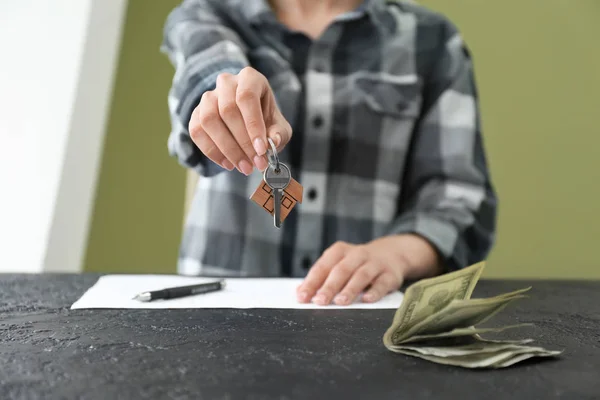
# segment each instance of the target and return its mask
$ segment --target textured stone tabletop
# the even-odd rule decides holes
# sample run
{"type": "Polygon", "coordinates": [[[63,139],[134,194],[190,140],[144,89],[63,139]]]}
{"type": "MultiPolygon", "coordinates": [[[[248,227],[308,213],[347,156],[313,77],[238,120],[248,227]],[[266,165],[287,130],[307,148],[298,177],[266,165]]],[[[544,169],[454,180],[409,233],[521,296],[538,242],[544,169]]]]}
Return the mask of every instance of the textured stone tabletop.
{"type": "Polygon", "coordinates": [[[543,347],[566,350],[558,359],[526,362],[504,370],[474,371],[439,365],[389,352],[380,339],[392,320],[394,310],[270,310],[266,309],[92,310],[69,310],[70,306],[96,281],[98,275],[59,275],[0,275],[0,399],[368,399],[554,399],[600,398],[600,282],[518,281],[480,281],[472,297],[489,296],[531,285],[531,298],[515,303],[494,318],[491,325],[533,322],[535,327],[507,331],[500,335],[506,338],[532,338],[543,347]]]}

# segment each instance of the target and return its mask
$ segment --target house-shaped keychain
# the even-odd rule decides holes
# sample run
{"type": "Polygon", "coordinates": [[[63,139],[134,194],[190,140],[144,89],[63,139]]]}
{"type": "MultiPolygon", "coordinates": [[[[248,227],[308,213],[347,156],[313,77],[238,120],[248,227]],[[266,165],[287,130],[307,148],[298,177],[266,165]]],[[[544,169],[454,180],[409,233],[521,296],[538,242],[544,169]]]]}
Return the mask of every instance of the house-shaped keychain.
{"type": "MultiPolygon", "coordinates": [[[[302,203],[303,193],[303,187],[295,179],[291,178],[289,184],[283,191],[281,202],[281,210],[280,221],[283,222],[297,203],[302,203]]],[[[252,200],[266,211],[273,216],[274,212],[274,201],[273,190],[263,179],[250,198],[252,200]]]]}

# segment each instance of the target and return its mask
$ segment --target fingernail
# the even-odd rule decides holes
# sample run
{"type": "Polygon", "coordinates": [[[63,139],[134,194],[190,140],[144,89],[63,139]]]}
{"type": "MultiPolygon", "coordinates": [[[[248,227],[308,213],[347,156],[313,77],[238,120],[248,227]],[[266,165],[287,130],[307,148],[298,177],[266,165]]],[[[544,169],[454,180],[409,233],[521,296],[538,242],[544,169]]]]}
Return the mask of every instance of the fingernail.
{"type": "Polygon", "coordinates": [[[318,304],[323,305],[326,303],[326,296],[322,294],[317,294],[313,299],[314,302],[318,304]]]}
{"type": "Polygon", "coordinates": [[[368,293],[363,296],[363,300],[367,302],[371,302],[373,301],[375,297],[374,294],[370,293],[368,293]]]}
{"type": "Polygon", "coordinates": [[[298,296],[299,300],[303,302],[307,301],[308,297],[308,293],[306,292],[302,292],[298,294],[298,296]]]}
{"type": "Polygon", "coordinates": [[[278,133],[277,132],[274,136],[273,140],[275,145],[275,147],[279,147],[281,143],[282,139],[280,134],[278,133]]]}
{"type": "Polygon", "coordinates": [[[253,168],[251,164],[247,161],[245,160],[243,160],[239,162],[239,169],[247,176],[251,174],[253,170],[253,168]]]}
{"type": "Polygon", "coordinates": [[[346,304],[348,300],[348,297],[345,295],[338,295],[337,297],[336,295],[335,302],[338,304],[346,304]]]}
{"type": "Polygon", "coordinates": [[[228,160],[227,159],[223,161],[222,164],[224,168],[230,171],[234,169],[234,165],[228,160]]]}
{"type": "Polygon", "coordinates": [[[257,137],[254,141],[253,145],[255,150],[259,156],[264,155],[266,152],[266,145],[262,139],[258,138],[257,137]]]}
{"type": "Polygon", "coordinates": [[[267,161],[262,157],[257,155],[257,156],[254,157],[254,162],[257,168],[262,171],[263,170],[267,167],[267,161]]]}

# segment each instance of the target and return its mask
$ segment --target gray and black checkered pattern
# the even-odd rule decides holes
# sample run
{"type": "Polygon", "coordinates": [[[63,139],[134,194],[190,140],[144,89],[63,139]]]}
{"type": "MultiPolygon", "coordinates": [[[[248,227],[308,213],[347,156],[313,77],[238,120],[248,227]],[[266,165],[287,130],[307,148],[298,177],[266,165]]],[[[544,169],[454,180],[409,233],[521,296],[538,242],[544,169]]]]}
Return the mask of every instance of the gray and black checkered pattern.
{"type": "Polygon", "coordinates": [[[169,152],[185,167],[194,169],[201,176],[186,225],[177,270],[186,275],[276,276],[305,276],[308,267],[336,240],[362,244],[380,236],[411,232],[430,240],[444,258],[450,271],[485,259],[495,239],[497,200],[489,175],[481,133],[479,106],[471,56],[456,27],[445,17],[407,1],[369,0],[356,10],[338,17],[316,42],[279,24],[265,0],[186,0],[168,16],[162,48],[176,68],[168,102],[173,127],[168,142],[169,152]],[[236,171],[227,172],[206,159],[190,140],[187,129],[189,118],[204,91],[214,89],[217,75],[224,72],[236,73],[249,64],[267,76],[283,113],[294,129],[293,139],[279,157],[291,168],[292,176],[304,186],[304,198],[278,230],[273,225],[273,218],[248,198],[263,178],[259,171],[248,177],[236,171]]]}

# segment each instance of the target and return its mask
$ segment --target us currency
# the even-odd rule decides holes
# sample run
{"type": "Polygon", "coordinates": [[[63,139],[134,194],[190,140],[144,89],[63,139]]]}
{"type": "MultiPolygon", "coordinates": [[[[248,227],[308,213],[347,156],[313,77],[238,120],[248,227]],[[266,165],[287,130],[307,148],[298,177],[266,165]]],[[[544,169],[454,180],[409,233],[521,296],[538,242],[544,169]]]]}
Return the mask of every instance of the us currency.
{"type": "Polygon", "coordinates": [[[463,337],[468,337],[484,333],[497,333],[505,330],[530,326],[533,325],[528,323],[520,323],[522,324],[517,324],[505,326],[480,328],[474,327],[453,329],[447,332],[427,335],[417,335],[406,339],[401,342],[402,344],[409,343],[421,342],[433,339],[463,337]]]}
{"type": "Polygon", "coordinates": [[[545,350],[542,352],[531,352],[527,353],[515,354],[501,361],[497,362],[490,367],[494,368],[502,368],[510,366],[522,361],[535,357],[554,357],[562,354],[562,351],[557,351],[545,350]]]}
{"type": "Polygon", "coordinates": [[[490,298],[476,299],[452,300],[447,306],[423,319],[418,323],[405,330],[400,334],[396,336],[396,340],[400,342],[408,338],[420,335],[429,335],[447,332],[451,330],[470,327],[487,321],[496,314],[502,310],[510,303],[518,299],[527,297],[521,294],[531,289],[527,288],[490,298]]]}
{"type": "Polygon", "coordinates": [[[436,277],[421,280],[412,285],[405,291],[402,303],[394,315],[392,324],[385,333],[383,340],[385,345],[389,346],[398,343],[404,332],[428,316],[442,309],[454,299],[460,300],[469,299],[481,275],[484,265],[484,261],[460,270],[436,277]]]}
{"type": "Polygon", "coordinates": [[[497,340],[485,339],[477,334],[468,336],[435,338],[431,339],[423,340],[419,343],[410,343],[399,345],[391,346],[389,350],[403,350],[415,352],[422,354],[442,357],[453,356],[462,356],[479,353],[484,353],[497,352],[501,350],[511,349],[515,349],[523,345],[533,342],[533,339],[507,340],[497,340]]]}
{"type": "Polygon", "coordinates": [[[513,348],[506,348],[495,351],[481,351],[468,354],[458,355],[439,355],[427,354],[409,349],[391,349],[392,351],[403,354],[442,364],[462,367],[465,368],[502,368],[533,357],[552,357],[560,354],[562,351],[553,351],[544,349],[540,347],[517,345],[513,348]]]}
{"type": "Polygon", "coordinates": [[[397,345],[388,347],[390,351],[401,354],[419,358],[436,363],[467,368],[504,368],[533,357],[553,357],[559,355],[563,351],[548,350],[538,346],[529,346],[533,339],[509,340],[493,340],[481,338],[478,334],[468,336],[454,337],[449,336],[425,339],[417,343],[397,345]]]}
{"type": "Polygon", "coordinates": [[[492,343],[482,342],[476,344],[457,346],[415,346],[405,345],[392,347],[393,350],[402,350],[416,352],[420,354],[441,357],[461,357],[475,354],[492,353],[497,353],[501,351],[523,349],[523,345],[508,343],[492,343]]]}
{"type": "Polygon", "coordinates": [[[489,298],[477,299],[470,298],[485,266],[483,261],[462,270],[416,282],[406,290],[402,304],[395,313],[391,326],[385,332],[383,342],[390,351],[416,357],[443,364],[460,366],[467,368],[498,368],[505,367],[532,357],[544,357],[553,356],[562,353],[528,345],[532,339],[516,340],[491,340],[482,338],[479,334],[496,332],[527,326],[532,324],[518,324],[506,326],[481,328],[475,326],[486,322],[514,301],[527,297],[525,294],[531,287],[489,298]]]}

